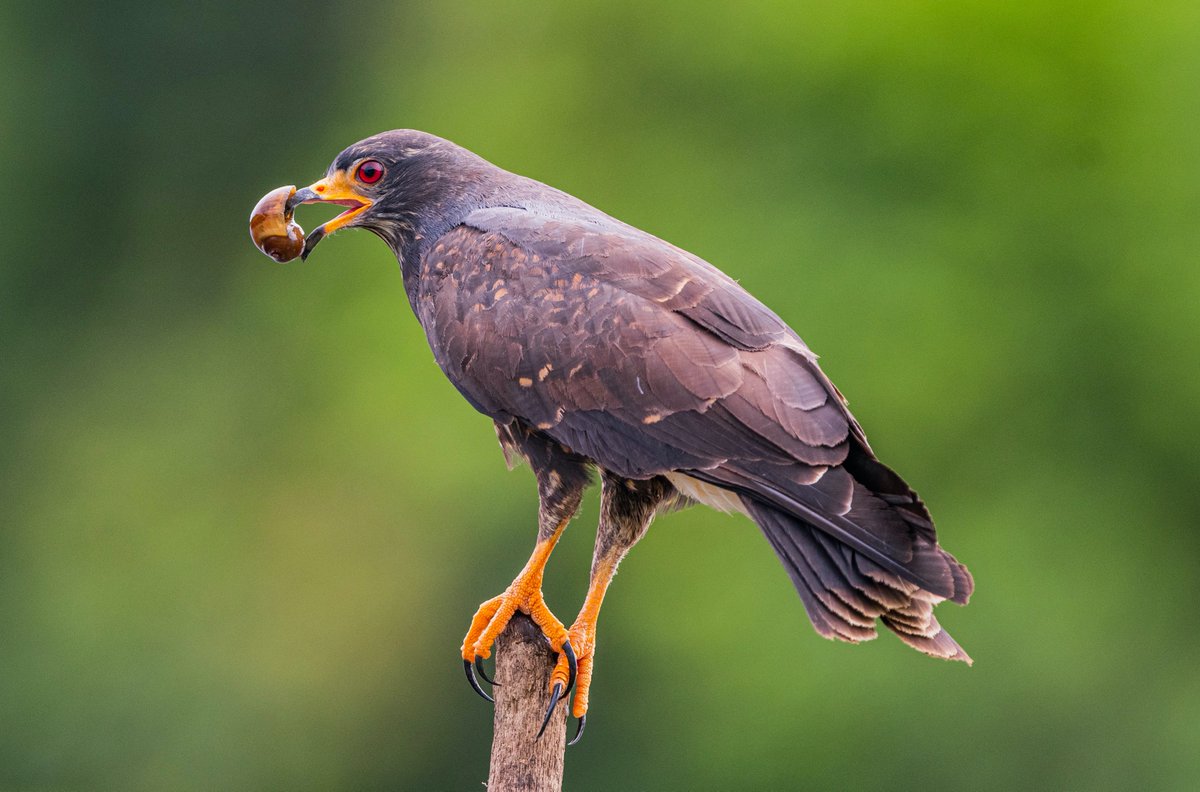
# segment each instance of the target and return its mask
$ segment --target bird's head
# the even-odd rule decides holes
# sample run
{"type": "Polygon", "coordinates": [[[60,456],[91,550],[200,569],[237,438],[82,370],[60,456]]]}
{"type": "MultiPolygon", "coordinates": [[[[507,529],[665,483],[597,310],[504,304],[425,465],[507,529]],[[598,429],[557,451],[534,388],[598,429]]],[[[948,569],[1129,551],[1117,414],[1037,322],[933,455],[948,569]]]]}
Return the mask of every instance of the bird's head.
{"type": "Polygon", "coordinates": [[[295,192],[285,207],[289,213],[300,204],[329,203],[345,206],[346,210],[309,233],[305,240],[302,258],[306,258],[323,238],[343,228],[363,227],[382,237],[399,256],[404,245],[419,233],[418,224],[448,216],[459,207],[468,203],[474,190],[483,180],[479,176],[490,166],[471,152],[436,136],[414,130],[395,130],[370,137],[348,147],[335,158],[323,178],[295,192]]]}

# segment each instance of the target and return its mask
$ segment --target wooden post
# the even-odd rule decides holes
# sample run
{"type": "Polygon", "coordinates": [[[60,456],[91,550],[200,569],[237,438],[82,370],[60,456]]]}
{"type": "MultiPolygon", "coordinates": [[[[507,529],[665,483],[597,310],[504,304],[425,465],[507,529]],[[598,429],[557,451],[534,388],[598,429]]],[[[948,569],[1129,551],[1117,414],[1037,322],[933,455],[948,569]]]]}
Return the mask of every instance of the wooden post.
{"type": "Polygon", "coordinates": [[[496,659],[494,732],[487,788],[488,792],[559,792],[562,788],[567,712],[570,700],[559,703],[541,738],[537,738],[549,699],[548,682],[556,660],[540,629],[524,614],[517,612],[497,640],[493,654],[496,659]]]}

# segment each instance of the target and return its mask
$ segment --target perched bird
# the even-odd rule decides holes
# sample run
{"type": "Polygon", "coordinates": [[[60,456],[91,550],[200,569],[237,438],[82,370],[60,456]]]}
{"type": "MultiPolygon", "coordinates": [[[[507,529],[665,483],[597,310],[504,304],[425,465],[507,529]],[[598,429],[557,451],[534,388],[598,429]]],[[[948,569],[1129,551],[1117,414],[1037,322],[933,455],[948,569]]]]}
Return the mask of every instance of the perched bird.
{"type": "Polygon", "coordinates": [[[546,719],[576,683],[572,709],[582,733],[592,675],[597,620],[603,597],[620,561],[660,512],[695,502],[747,515],[759,526],[791,577],[815,630],[823,636],[857,643],[875,637],[877,619],[907,644],[932,656],[971,662],[932,614],[935,603],[948,599],[965,605],[974,587],[969,571],[939,546],[929,513],[915,491],[876,458],[861,428],[803,340],[780,318],[713,265],[554,188],[503,170],[455,144],[423,132],[399,129],[368,138],[340,152],[321,180],[292,194],[286,209],[315,201],[343,204],[348,209],[307,236],[305,257],[323,237],[339,229],[362,226],[383,239],[399,260],[408,297],[441,369],[472,406],[493,420],[505,457],[525,459],[536,475],[540,502],[536,545],[527,564],[505,591],[478,608],[461,648],[470,684],[487,699],[475,676],[497,637],[516,610],[529,614],[560,657],[551,679],[546,719]],[[540,592],[545,564],[596,471],[603,496],[589,589],[578,617],[568,629],[550,612],[540,592]]]}

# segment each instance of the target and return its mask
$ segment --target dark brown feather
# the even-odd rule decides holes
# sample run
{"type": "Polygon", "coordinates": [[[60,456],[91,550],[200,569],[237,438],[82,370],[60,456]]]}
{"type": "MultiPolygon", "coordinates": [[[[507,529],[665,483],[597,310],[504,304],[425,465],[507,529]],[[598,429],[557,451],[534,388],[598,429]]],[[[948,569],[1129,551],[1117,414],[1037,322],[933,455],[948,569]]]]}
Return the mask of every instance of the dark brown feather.
{"type": "Polygon", "coordinates": [[[694,256],[586,207],[573,215],[560,199],[553,205],[479,209],[429,246],[411,296],[440,366],[471,403],[501,423],[517,419],[618,476],[643,479],[677,470],[737,492],[783,561],[818,632],[854,642],[873,637],[876,617],[917,649],[944,657],[967,658],[932,618],[932,600],[944,598],[966,603],[973,585],[967,570],[938,546],[930,516],[917,496],[896,474],[875,459],[858,424],[803,342],[774,314],[724,274],[694,256]]]}

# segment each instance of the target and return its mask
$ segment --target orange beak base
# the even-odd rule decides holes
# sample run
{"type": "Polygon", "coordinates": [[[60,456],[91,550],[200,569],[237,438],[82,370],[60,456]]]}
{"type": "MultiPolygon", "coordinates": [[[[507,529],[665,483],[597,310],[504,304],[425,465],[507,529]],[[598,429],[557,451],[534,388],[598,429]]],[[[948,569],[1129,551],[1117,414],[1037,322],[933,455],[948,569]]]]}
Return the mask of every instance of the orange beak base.
{"type": "Polygon", "coordinates": [[[296,205],[312,203],[331,203],[348,207],[347,210],[314,230],[306,237],[301,259],[306,259],[311,251],[324,237],[352,224],[354,220],[372,205],[373,201],[356,191],[344,171],[338,171],[332,175],[296,192],[288,202],[288,209],[292,210],[296,205]]]}

